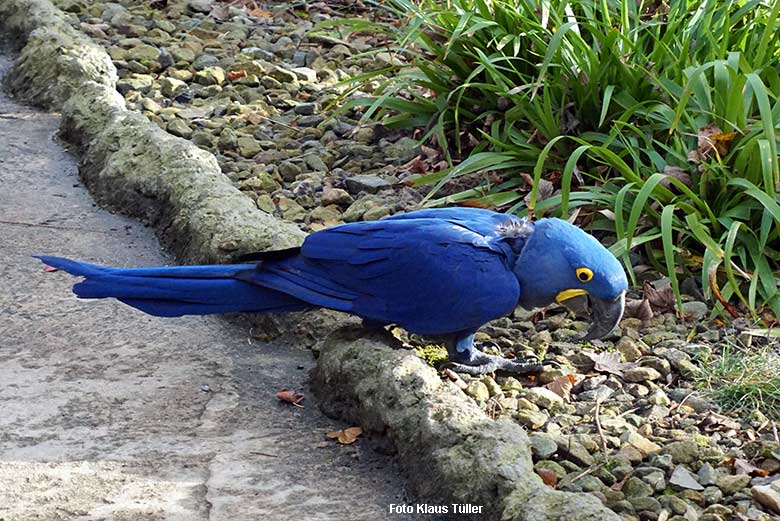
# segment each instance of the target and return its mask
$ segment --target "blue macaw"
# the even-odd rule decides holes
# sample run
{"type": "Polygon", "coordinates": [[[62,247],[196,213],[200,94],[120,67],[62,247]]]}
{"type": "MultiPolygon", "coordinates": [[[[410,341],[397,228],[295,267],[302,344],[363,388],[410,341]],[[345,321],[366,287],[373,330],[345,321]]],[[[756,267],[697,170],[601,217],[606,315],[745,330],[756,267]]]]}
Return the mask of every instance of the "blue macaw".
{"type": "Polygon", "coordinates": [[[410,332],[442,338],[447,348],[451,368],[474,375],[499,370],[524,373],[541,370],[539,362],[515,361],[483,353],[473,346],[474,333],[487,322],[511,313],[517,305],[529,309],[587,294],[591,302],[593,323],[584,339],[600,338],[609,333],[622,317],[627,286],[626,276],[618,260],[593,237],[563,220],[552,218],[532,221],[475,207],[420,210],[375,221],[344,224],[310,234],[300,248],[252,254],[243,259],[241,264],[142,268],[110,268],[57,257],[38,256],[45,264],[85,278],[72,289],[81,298],[112,297],[149,314],[163,317],[234,312],[260,313],[298,311],[320,306],[361,316],[366,323],[378,325],[397,324],[410,332]]]}

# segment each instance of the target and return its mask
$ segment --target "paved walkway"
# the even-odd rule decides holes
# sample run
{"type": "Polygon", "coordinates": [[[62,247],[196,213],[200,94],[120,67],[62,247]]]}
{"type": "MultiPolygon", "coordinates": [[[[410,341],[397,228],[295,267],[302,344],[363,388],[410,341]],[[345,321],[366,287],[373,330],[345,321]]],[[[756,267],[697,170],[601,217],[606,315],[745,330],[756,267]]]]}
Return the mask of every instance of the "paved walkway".
{"type": "MultiPolygon", "coordinates": [[[[0,521],[53,520],[359,520],[400,519],[388,513],[390,504],[409,502],[393,460],[373,452],[364,439],[350,447],[326,441],[323,433],[346,426],[323,417],[309,398],[303,410],[279,403],[274,393],[283,387],[302,389],[313,362],[310,352],[250,342],[246,331],[216,317],[154,318],[113,301],[78,301],[69,291],[74,279],[60,272],[47,273],[30,255],[44,253],[121,266],[167,264],[151,231],[133,221],[98,209],[79,183],[75,161],[54,139],[58,118],[19,105],[0,94],[0,464],[0,521]]],[[[0,55],[0,74],[9,69],[9,59],[0,55]]]]}

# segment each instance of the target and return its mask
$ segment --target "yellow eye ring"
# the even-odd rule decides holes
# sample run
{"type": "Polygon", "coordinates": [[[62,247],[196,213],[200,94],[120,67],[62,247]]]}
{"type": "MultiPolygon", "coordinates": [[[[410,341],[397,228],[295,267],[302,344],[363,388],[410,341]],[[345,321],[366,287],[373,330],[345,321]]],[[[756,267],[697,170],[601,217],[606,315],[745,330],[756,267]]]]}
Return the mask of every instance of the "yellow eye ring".
{"type": "Polygon", "coordinates": [[[577,279],[581,282],[588,282],[592,280],[593,276],[593,271],[588,268],[583,267],[576,269],[576,275],[577,279]]]}

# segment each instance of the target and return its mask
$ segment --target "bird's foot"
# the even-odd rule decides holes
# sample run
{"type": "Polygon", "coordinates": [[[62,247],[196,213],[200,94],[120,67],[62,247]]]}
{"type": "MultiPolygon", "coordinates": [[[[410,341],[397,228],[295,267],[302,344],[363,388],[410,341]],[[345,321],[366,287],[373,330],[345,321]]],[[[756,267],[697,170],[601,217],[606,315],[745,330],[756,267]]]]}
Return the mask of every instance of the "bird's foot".
{"type": "Polygon", "coordinates": [[[475,376],[493,372],[500,371],[518,374],[525,374],[539,372],[546,366],[554,366],[559,364],[551,360],[539,361],[537,357],[531,356],[524,357],[519,360],[513,360],[494,355],[490,355],[475,349],[470,359],[459,362],[449,361],[442,365],[442,368],[447,368],[457,372],[464,373],[475,376]]]}

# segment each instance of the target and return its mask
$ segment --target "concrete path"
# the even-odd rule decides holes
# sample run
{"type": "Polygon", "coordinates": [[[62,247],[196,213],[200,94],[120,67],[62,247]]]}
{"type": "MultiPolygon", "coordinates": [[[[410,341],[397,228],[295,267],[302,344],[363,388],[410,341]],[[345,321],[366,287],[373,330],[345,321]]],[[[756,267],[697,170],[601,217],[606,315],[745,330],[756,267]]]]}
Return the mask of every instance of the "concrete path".
{"type": "MultiPolygon", "coordinates": [[[[78,301],[69,290],[75,279],[61,272],[48,273],[30,255],[41,252],[119,266],[167,264],[151,231],[133,221],[97,209],[79,182],[75,160],[53,139],[58,118],[19,105],[0,94],[0,412],[0,521],[49,520],[348,520],[401,519],[389,514],[389,504],[409,502],[394,461],[373,451],[365,439],[347,447],[325,440],[325,432],[346,427],[321,415],[310,396],[303,410],[278,402],[274,393],[284,387],[307,390],[305,380],[314,362],[308,351],[250,342],[246,331],[217,317],[153,318],[113,301],[78,301]]],[[[0,55],[0,74],[9,68],[9,57],[0,55]]]]}

